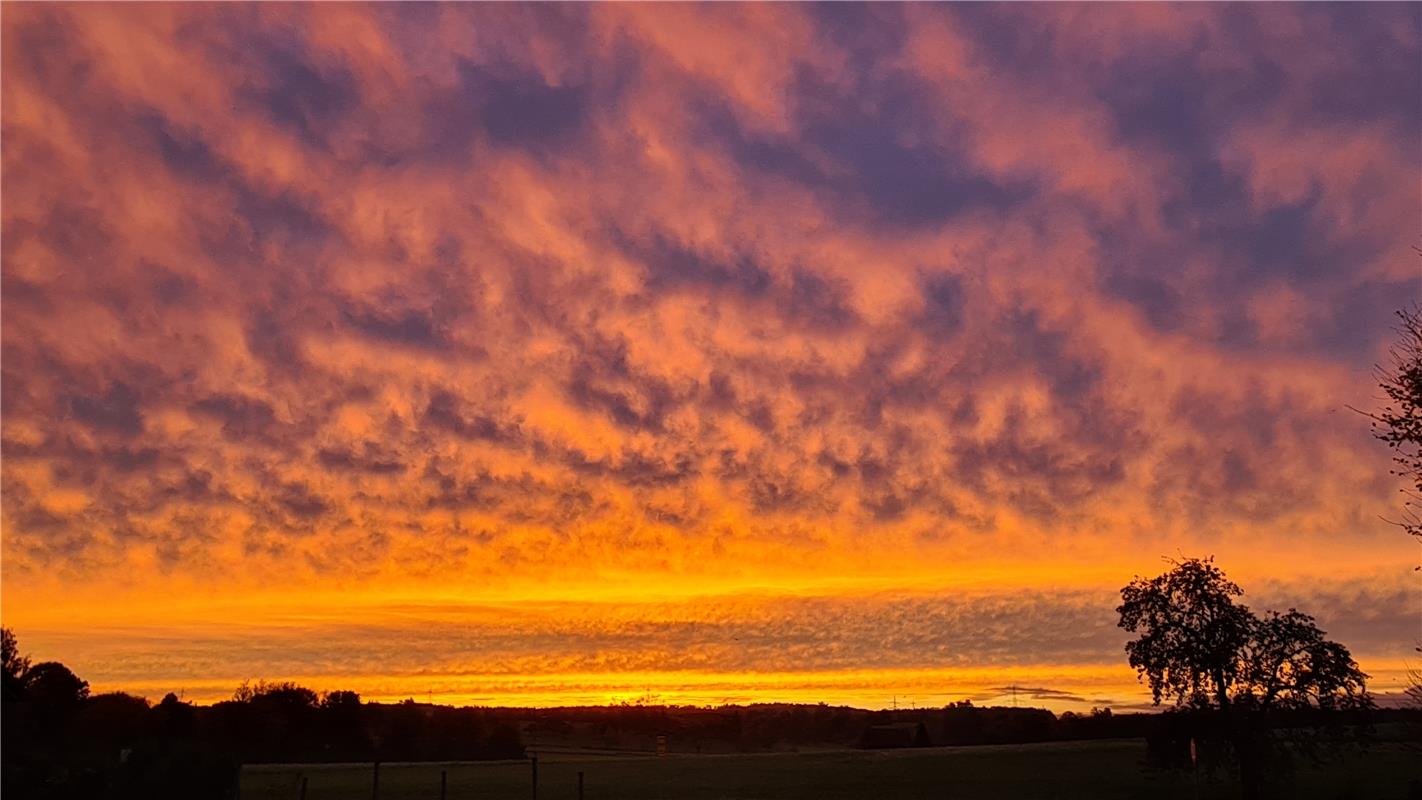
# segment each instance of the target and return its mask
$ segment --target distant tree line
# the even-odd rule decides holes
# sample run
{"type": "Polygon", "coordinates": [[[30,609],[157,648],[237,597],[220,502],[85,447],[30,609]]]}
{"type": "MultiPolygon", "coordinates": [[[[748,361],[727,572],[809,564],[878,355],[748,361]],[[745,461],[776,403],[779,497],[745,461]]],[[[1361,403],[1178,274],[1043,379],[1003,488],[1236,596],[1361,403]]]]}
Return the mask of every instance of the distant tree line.
{"type": "MultiPolygon", "coordinates": [[[[635,705],[534,709],[498,709],[519,721],[529,750],[540,752],[587,748],[646,753],[653,750],[656,736],[664,736],[672,753],[744,753],[832,747],[856,748],[865,746],[865,731],[874,726],[923,724],[930,746],[963,746],[1105,739],[1145,739],[1150,746],[1152,763],[1166,768],[1188,763],[1190,738],[1204,738],[1219,721],[1208,712],[1174,710],[1163,713],[1114,713],[1110,708],[1055,714],[1043,708],[984,706],[966,700],[941,707],[891,710],[871,710],[822,704],[759,704],[715,707],[635,705]]],[[[1312,709],[1281,710],[1262,723],[1282,731],[1308,727],[1322,732],[1371,725],[1393,730],[1403,723],[1422,723],[1422,711],[1411,709],[1312,709]]]]}
{"type": "MultiPolygon", "coordinates": [[[[865,731],[875,726],[921,724],[930,746],[957,746],[1113,738],[1145,738],[1155,765],[1169,767],[1188,765],[1190,739],[1206,742],[1219,716],[1198,710],[1162,714],[1114,713],[1108,709],[1057,715],[1040,708],[979,706],[966,701],[942,707],[875,711],[822,704],[762,704],[714,707],[676,706],[645,703],[565,708],[457,708],[406,701],[394,704],[368,703],[349,690],[319,693],[292,683],[243,683],[230,699],[207,706],[190,704],[169,693],[156,704],[121,692],[92,694],[87,683],[58,662],[33,663],[21,655],[11,631],[3,630],[2,765],[3,796],[47,800],[121,798],[221,798],[234,796],[239,766],[244,763],[285,763],[512,759],[565,748],[649,753],[662,736],[673,753],[759,752],[830,747],[855,748],[870,743],[865,731]]],[[[1273,716],[1269,722],[1282,728],[1419,719],[1419,711],[1357,709],[1350,712],[1301,709],[1273,716]]]]}
{"type": "Polygon", "coordinates": [[[3,643],[3,700],[0,704],[1,786],[5,797],[63,800],[70,798],[220,798],[234,795],[238,768],[241,763],[522,759],[525,749],[514,722],[493,709],[440,707],[408,701],[397,704],[364,703],[354,691],[319,693],[292,683],[244,683],[230,699],[206,707],[187,703],[170,692],[156,704],[122,692],[91,694],[88,683],[58,662],[33,663],[21,654],[11,630],[0,631],[3,643]]]}
{"type": "Polygon", "coordinates": [[[1059,717],[1041,708],[986,707],[964,702],[943,707],[878,711],[823,704],[759,704],[712,707],[626,704],[608,707],[529,709],[520,711],[530,748],[600,748],[612,751],[645,752],[652,750],[657,736],[666,736],[669,751],[684,753],[744,753],[831,747],[855,748],[867,746],[865,732],[876,726],[923,724],[930,746],[1037,742],[1107,736],[1139,736],[1141,728],[1130,721],[1134,714],[1117,717],[1108,731],[1102,720],[1111,721],[1110,713],[1099,711],[1090,716],[1067,713],[1059,717]]]}

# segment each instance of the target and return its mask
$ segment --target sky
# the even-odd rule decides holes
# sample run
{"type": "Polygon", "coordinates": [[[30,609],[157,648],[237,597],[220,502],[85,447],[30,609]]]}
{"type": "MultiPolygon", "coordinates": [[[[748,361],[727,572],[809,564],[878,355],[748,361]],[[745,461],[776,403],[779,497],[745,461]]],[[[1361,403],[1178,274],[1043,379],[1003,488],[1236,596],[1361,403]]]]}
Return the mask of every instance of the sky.
{"type": "Polygon", "coordinates": [[[534,706],[643,700],[704,703],[794,700],[875,707],[1011,700],[1065,710],[1148,702],[1126,661],[1114,608],[1127,581],[1166,570],[1165,557],[1214,555],[1256,608],[1301,608],[1354,653],[1378,693],[1396,692],[1422,633],[1417,544],[1388,523],[1402,485],[1357,409],[1375,408],[1395,310],[1422,298],[1422,5],[817,5],[5,4],[1,77],[0,508],[4,621],[35,658],[61,659],[100,690],[221,700],[244,679],[288,679],[376,698],[534,706]]]}

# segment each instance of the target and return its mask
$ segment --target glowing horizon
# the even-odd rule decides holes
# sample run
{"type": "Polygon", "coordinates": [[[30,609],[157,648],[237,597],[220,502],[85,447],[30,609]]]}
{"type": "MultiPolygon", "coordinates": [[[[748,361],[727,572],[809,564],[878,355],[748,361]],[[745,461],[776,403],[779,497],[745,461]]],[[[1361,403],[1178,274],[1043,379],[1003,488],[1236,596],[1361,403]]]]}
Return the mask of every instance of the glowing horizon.
{"type": "Polygon", "coordinates": [[[1357,408],[1373,408],[1395,308],[1422,295],[1416,223],[1421,216],[1422,6],[1066,5],[68,5],[6,4],[3,15],[0,378],[0,602],[25,651],[68,664],[97,689],[221,699],[243,679],[292,680],[367,696],[544,705],[657,697],[686,702],[948,702],[1022,684],[1053,710],[1140,706],[1148,698],[1126,665],[1114,616],[1118,588],[1171,556],[1213,554],[1255,608],[1300,608],[1352,651],[1380,693],[1396,692],[1413,661],[1421,599],[1416,544],[1387,522],[1401,485],[1357,408]]]}

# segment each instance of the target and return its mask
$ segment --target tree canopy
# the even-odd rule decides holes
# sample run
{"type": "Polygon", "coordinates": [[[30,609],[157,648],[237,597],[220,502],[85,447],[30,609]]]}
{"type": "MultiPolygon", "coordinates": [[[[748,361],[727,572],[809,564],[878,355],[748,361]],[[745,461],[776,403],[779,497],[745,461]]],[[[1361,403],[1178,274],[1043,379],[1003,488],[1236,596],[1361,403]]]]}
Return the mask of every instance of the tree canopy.
{"type": "Polygon", "coordinates": [[[30,659],[22,655],[19,651],[16,637],[9,628],[0,628],[0,678],[3,682],[3,701],[15,701],[23,694],[23,676],[30,665],[30,659]]]}
{"type": "Polygon", "coordinates": [[[1313,618],[1292,608],[1285,613],[1267,612],[1261,616],[1235,600],[1244,594],[1210,558],[1176,561],[1167,573],[1148,579],[1138,577],[1122,589],[1119,627],[1140,635],[1126,645],[1129,662],[1147,682],[1157,705],[1167,698],[1179,707],[1229,709],[1237,707],[1263,711],[1308,708],[1338,709],[1367,707],[1371,702],[1365,688],[1366,677],[1343,645],[1326,639],[1313,618]]]}
{"type": "Polygon", "coordinates": [[[1401,519],[1397,521],[1410,535],[1422,537],[1422,454],[1422,307],[1398,310],[1397,341],[1389,350],[1390,365],[1377,367],[1379,385],[1388,400],[1382,409],[1368,415],[1372,420],[1372,434],[1391,448],[1398,468],[1393,472],[1411,481],[1412,487],[1403,490],[1405,497],[1401,519]]]}
{"type": "Polygon", "coordinates": [[[1264,786],[1278,772],[1276,760],[1288,756],[1269,729],[1269,720],[1291,713],[1371,710],[1373,704],[1365,688],[1366,677],[1344,646],[1327,639],[1311,617],[1292,608],[1284,613],[1268,611],[1260,616],[1236,600],[1244,593],[1210,558],[1170,561],[1172,569],[1152,579],[1137,577],[1122,589],[1119,626],[1139,636],[1125,645],[1130,663],[1150,686],[1155,704],[1169,699],[1177,710],[1192,712],[1172,716],[1185,718],[1192,749],[1196,740],[1226,744],[1238,767],[1244,798],[1264,797],[1264,786]]]}

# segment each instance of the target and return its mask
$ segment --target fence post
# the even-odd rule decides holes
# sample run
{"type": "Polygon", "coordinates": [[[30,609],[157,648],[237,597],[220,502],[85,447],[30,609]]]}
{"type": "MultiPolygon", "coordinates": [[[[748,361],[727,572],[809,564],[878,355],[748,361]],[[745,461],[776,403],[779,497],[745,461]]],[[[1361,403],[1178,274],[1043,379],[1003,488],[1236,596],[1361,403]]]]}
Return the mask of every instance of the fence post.
{"type": "Polygon", "coordinates": [[[372,788],[372,800],[378,800],[379,794],[380,762],[377,761],[373,763],[372,788]]]}
{"type": "Polygon", "coordinates": [[[300,781],[299,800],[306,800],[307,796],[308,782],[308,778],[305,776],[301,776],[300,781]]]}
{"type": "Polygon", "coordinates": [[[533,800],[538,800],[539,777],[538,766],[538,757],[535,755],[531,757],[531,780],[532,796],[533,800]]]}
{"type": "Polygon", "coordinates": [[[440,800],[447,800],[447,770],[441,770],[440,795],[439,794],[440,800]]]}
{"type": "Polygon", "coordinates": [[[578,783],[577,796],[578,800],[584,800],[584,774],[582,770],[577,772],[578,783]]]}

